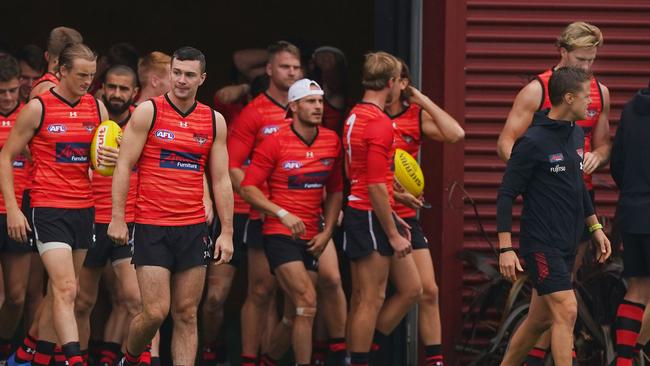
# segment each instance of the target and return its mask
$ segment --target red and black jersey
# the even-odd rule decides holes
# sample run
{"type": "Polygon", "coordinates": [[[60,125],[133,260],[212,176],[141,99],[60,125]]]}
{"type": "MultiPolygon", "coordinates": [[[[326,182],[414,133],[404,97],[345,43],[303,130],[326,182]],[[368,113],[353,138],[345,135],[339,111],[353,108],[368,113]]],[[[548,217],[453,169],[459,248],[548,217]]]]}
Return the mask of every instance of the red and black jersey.
{"type": "Polygon", "coordinates": [[[40,124],[30,143],[30,148],[33,159],[33,173],[31,185],[31,206],[75,209],[92,207],[94,203],[88,171],[90,160],[90,145],[94,131],[101,120],[98,101],[88,93],[72,104],[56,93],[53,88],[35,98],[42,104],[43,111],[40,124]]]}
{"type": "MultiPolygon", "coordinates": [[[[111,222],[112,214],[112,176],[103,176],[95,171],[93,171],[92,182],[93,193],[95,204],[95,223],[107,224],[111,222]]],[[[137,188],[138,178],[137,167],[134,167],[134,171],[131,172],[130,178],[129,189],[125,206],[125,222],[134,222],[135,214],[135,205],[137,194],[137,188]]],[[[124,129],[131,115],[130,111],[128,117],[117,123],[124,129]]]]}
{"type": "Polygon", "coordinates": [[[373,210],[369,197],[368,190],[368,184],[386,183],[389,195],[390,204],[394,205],[393,192],[394,166],[394,134],[391,120],[380,107],[371,103],[359,102],[351,111],[345,122],[343,135],[345,155],[345,165],[346,173],[351,185],[351,191],[348,197],[348,206],[360,210],[373,210]]]}
{"type": "Polygon", "coordinates": [[[58,77],[53,73],[49,72],[47,72],[44,74],[38,79],[33,82],[32,87],[33,88],[40,84],[44,82],[51,82],[55,84],[56,85],[58,85],[60,81],[58,77]]]}
{"type": "MultiPolygon", "coordinates": [[[[400,113],[394,116],[389,116],[393,122],[394,134],[394,148],[405,150],[417,160],[422,140],[422,108],[416,104],[410,104],[400,113]]],[[[417,211],[395,201],[394,210],[399,217],[406,218],[416,217],[417,211]]]]}
{"type": "MultiPolygon", "coordinates": [[[[587,114],[587,119],[576,121],[576,122],[583,130],[585,138],[584,149],[585,153],[591,151],[591,143],[593,135],[593,130],[598,122],[601,113],[603,108],[603,100],[602,91],[599,83],[596,78],[592,76],[590,87],[590,93],[591,103],[588,107],[587,114]]],[[[550,69],[539,75],[537,77],[543,88],[543,93],[541,102],[538,110],[550,109],[551,105],[548,90],[548,83],[552,74],[555,69],[550,69]]],[[[583,174],[585,184],[589,190],[593,190],[592,175],[590,174],[583,174]]]]}
{"type": "Polygon", "coordinates": [[[205,222],[205,214],[203,200],[204,187],[203,178],[205,167],[216,133],[216,118],[212,108],[197,102],[185,113],[179,111],[166,94],[151,100],[154,107],[154,115],[151,127],[139,161],[138,195],[136,201],[136,223],[163,226],[184,226],[205,222]]]}
{"type": "MultiPolygon", "coordinates": [[[[229,167],[245,169],[246,165],[250,161],[254,148],[263,142],[265,138],[278,132],[281,128],[290,124],[291,119],[286,118],[286,107],[273,99],[266,93],[262,93],[248,103],[234,121],[229,126],[228,142],[229,160],[229,167]]],[[[235,212],[240,213],[245,213],[249,210],[252,218],[259,218],[259,213],[250,209],[242,198],[235,194],[235,212]]],[[[267,192],[264,186],[262,191],[267,192]]]]}
{"type": "MultiPolygon", "coordinates": [[[[338,137],[333,131],[318,127],[316,136],[311,143],[305,141],[292,127],[288,126],[266,140],[255,149],[254,157],[241,186],[253,185],[259,187],[268,182],[270,200],[300,218],[305,223],[306,233],[300,238],[309,240],[318,233],[323,201],[323,190],[332,193],[342,191],[341,144],[338,137]]],[[[278,234],[291,236],[291,230],[285,227],[278,218],[269,216],[264,221],[263,234],[268,235],[278,234]]]]}
{"type": "MultiPolygon", "coordinates": [[[[19,154],[13,162],[14,190],[19,207],[21,206],[22,202],[23,191],[26,187],[30,169],[30,165],[29,162],[23,154],[19,154]]],[[[8,138],[9,134],[15,123],[17,116],[23,105],[22,103],[18,103],[14,109],[5,114],[5,113],[0,112],[0,148],[1,150],[8,138]]],[[[0,196],[0,213],[6,213],[5,201],[1,193],[0,196]]]]}

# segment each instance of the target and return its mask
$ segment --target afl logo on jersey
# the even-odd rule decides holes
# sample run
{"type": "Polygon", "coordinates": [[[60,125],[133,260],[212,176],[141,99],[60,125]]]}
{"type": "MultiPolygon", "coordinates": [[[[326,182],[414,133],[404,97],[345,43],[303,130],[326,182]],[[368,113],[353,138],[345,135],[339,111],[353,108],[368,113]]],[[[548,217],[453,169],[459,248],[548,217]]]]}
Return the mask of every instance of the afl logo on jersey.
{"type": "Polygon", "coordinates": [[[161,129],[154,131],[154,134],[157,138],[170,141],[174,140],[175,136],[173,132],[172,132],[168,130],[161,129]]]}
{"type": "Polygon", "coordinates": [[[269,126],[265,126],[262,131],[263,134],[266,135],[272,135],[278,132],[279,131],[279,127],[275,125],[271,125],[269,126]]]}
{"type": "Polygon", "coordinates": [[[52,124],[48,126],[48,132],[53,133],[57,133],[55,134],[61,133],[65,133],[67,129],[65,124],[52,124]]]}
{"type": "Polygon", "coordinates": [[[302,163],[298,161],[285,161],[282,165],[283,169],[288,170],[298,169],[302,167],[302,163]]]}

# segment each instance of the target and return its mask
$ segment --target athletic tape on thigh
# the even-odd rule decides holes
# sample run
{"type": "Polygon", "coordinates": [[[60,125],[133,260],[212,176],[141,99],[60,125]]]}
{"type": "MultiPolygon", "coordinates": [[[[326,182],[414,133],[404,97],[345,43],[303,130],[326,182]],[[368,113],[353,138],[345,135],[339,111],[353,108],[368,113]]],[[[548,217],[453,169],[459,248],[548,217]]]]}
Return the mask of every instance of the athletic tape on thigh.
{"type": "Polygon", "coordinates": [[[36,245],[37,243],[37,248],[41,256],[46,252],[53,249],[67,249],[71,251],[72,251],[72,249],[71,245],[66,243],[60,242],[50,242],[44,243],[39,240],[37,240],[36,245]]]}
{"type": "Polygon", "coordinates": [[[317,308],[313,307],[297,307],[296,310],[296,316],[311,317],[311,318],[315,317],[317,308]]]}

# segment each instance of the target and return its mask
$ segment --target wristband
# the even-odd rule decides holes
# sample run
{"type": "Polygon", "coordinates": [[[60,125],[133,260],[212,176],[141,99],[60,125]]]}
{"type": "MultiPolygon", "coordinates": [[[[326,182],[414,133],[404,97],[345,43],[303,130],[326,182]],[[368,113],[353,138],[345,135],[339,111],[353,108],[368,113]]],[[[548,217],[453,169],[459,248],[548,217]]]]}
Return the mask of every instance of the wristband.
{"type": "Polygon", "coordinates": [[[603,229],[603,228],[602,224],[598,223],[596,223],[588,228],[588,230],[590,234],[595,232],[596,230],[603,229]]]}
{"type": "Polygon", "coordinates": [[[282,218],[289,214],[289,212],[284,209],[280,209],[275,213],[278,218],[282,218]]]}
{"type": "Polygon", "coordinates": [[[499,253],[501,254],[512,251],[512,252],[516,252],[514,248],[512,247],[508,247],[506,248],[499,248],[499,253]]]}

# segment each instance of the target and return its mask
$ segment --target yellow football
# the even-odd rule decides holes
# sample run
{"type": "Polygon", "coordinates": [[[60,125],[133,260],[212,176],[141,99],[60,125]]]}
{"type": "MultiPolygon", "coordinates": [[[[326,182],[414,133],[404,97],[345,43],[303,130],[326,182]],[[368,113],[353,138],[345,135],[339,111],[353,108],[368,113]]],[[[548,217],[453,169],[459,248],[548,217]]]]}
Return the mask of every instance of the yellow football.
{"type": "Polygon", "coordinates": [[[396,182],[400,185],[409,193],[416,197],[420,197],[424,189],[424,177],[419,164],[408,152],[402,149],[396,149],[394,159],[394,163],[395,169],[394,174],[396,182]]]}
{"type": "Polygon", "coordinates": [[[100,146],[108,146],[116,148],[118,147],[118,140],[122,134],[122,129],[115,121],[107,120],[103,122],[96,128],[94,136],[91,143],[90,152],[91,163],[94,169],[102,176],[112,176],[114,170],[114,166],[104,166],[98,162],[99,150],[100,146]]]}

